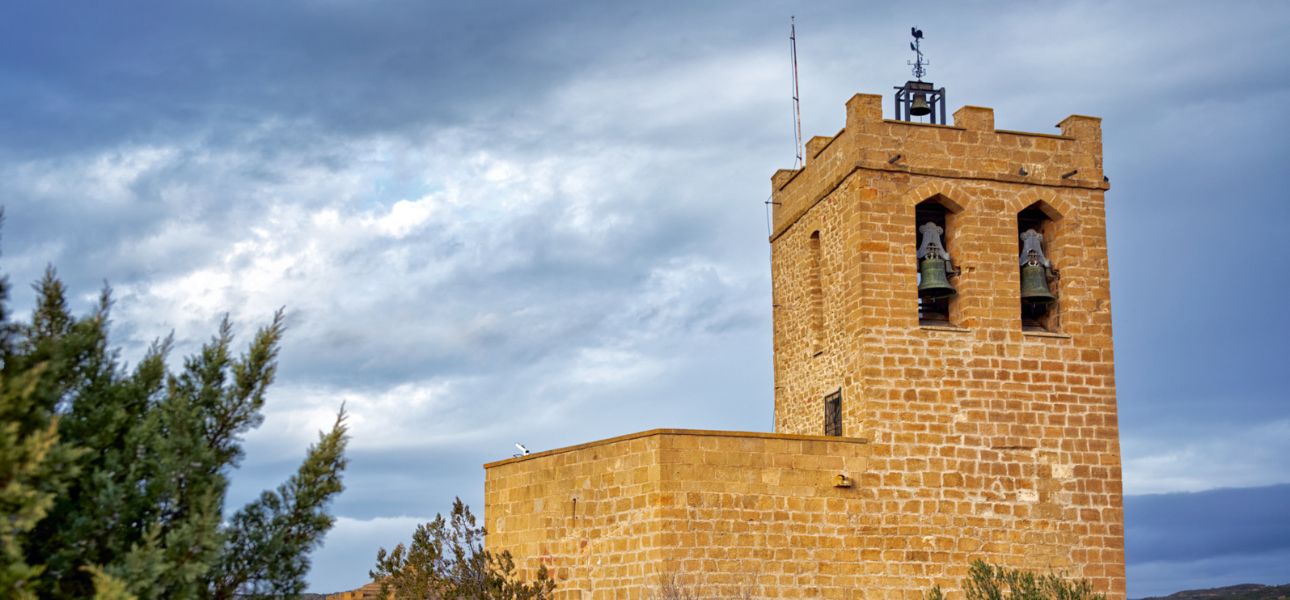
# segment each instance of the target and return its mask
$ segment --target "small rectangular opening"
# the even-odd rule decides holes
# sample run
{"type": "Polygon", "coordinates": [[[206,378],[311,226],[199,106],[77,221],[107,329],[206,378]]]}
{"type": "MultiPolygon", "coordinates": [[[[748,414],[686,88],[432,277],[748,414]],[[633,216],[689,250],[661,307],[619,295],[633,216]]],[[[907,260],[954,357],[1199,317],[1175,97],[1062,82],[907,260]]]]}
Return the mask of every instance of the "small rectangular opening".
{"type": "Polygon", "coordinates": [[[825,397],[824,406],[825,411],[824,426],[824,434],[828,436],[842,436],[841,389],[825,397]]]}

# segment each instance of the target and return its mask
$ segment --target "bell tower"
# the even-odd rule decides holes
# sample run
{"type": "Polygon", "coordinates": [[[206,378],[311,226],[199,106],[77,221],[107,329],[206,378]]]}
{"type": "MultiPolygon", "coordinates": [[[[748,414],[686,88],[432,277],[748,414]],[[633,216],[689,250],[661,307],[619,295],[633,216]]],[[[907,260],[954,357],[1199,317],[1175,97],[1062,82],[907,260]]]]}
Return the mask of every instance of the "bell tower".
{"type": "Polygon", "coordinates": [[[801,168],[774,173],[772,251],[775,388],[775,432],[656,429],[505,459],[485,465],[485,517],[489,549],[510,551],[528,574],[543,566],[556,575],[560,600],[649,599],[661,581],[675,581],[713,595],[834,600],[921,598],[934,584],[954,598],[972,560],[1084,578],[1113,600],[1125,597],[1122,499],[1105,229],[1100,120],[1074,115],[1060,121],[1058,135],[997,130],[992,109],[968,106],[953,112],[953,123],[912,121],[944,111],[944,91],[906,86],[897,90],[898,119],[883,119],[883,96],[860,94],[846,102],[846,127],[835,135],[809,139],[801,168]]]}
{"type": "Polygon", "coordinates": [[[909,109],[927,104],[927,91],[905,85],[896,93],[897,119],[883,119],[881,95],[858,94],[846,102],[846,127],[835,135],[813,137],[806,145],[806,165],[773,174],[772,259],[776,433],[868,438],[871,456],[856,485],[889,509],[874,533],[917,540],[954,530],[956,540],[929,551],[951,557],[980,556],[1015,567],[1061,570],[1092,580],[1097,589],[1123,599],[1125,593],[1121,477],[1106,244],[1100,118],[1074,115],[1061,120],[1058,135],[995,130],[993,109],[966,105],[953,113],[953,124],[911,122],[909,109]]]}

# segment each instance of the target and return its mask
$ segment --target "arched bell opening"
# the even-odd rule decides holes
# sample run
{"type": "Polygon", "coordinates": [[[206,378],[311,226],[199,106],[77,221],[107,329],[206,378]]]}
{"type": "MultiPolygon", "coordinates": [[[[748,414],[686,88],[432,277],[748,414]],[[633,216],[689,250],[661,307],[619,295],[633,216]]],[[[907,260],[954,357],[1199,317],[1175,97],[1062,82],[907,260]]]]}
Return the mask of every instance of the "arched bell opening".
{"type": "Polygon", "coordinates": [[[938,195],[917,204],[915,208],[915,220],[918,300],[920,325],[948,326],[954,323],[957,292],[952,280],[960,273],[954,265],[951,247],[955,226],[955,217],[960,208],[947,198],[938,195]]]}
{"type": "Polygon", "coordinates": [[[1057,332],[1060,328],[1059,262],[1060,258],[1056,243],[1059,230],[1057,224],[1062,217],[1052,206],[1042,201],[1036,201],[1019,212],[1017,216],[1020,317],[1023,331],[1036,331],[1057,332]]]}

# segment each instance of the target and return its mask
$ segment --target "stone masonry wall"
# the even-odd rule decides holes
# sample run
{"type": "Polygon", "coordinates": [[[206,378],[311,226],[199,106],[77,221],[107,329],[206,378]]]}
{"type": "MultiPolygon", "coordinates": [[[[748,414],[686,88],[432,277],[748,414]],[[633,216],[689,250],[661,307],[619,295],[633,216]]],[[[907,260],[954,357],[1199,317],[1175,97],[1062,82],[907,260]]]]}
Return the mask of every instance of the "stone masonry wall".
{"type": "Polygon", "coordinates": [[[325,600],[378,600],[381,598],[380,589],[380,583],[376,582],[372,582],[353,590],[329,594],[325,595],[325,600]]]}
{"type": "Polygon", "coordinates": [[[954,590],[965,562],[978,557],[1019,567],[1067,569],[1115,597],[1124,597],[1123,517],[1105,230],[1100,120],[1076,115],[1061,122],[1062,136],[994,131],[992,110],[968,106],[955,113],[955,126],[922,125],[881,119],[881,96],[858,95],[848,103],[847,128],[834,137],[811,139],[806,167],[774,175],[775,227],[771,240],[775,322],[776,430],[781,433],[822,434],[825,395],[843,391],[843,434],[871,439],[870,463],[858,486],[875,494],[883,518],[845,537],[873,535],[887,545],[886,575],[933,579],[954,590]],[[920,327],[917,304],[914,206],[933,197],[950,208],[946,242],[963,275],[951,280],[960,293],[951,311],[952,327],[920,327]],[[1019,313],[1016,215],[1038,200],[1053,220],[1046,242],[1049,257],[1060,271],[1057,332],[1022,332],[1019,313]],[[812,261],[820,263],[818,285],[813,280],[812,261]]]}
{"type": "Polygon", "coordinates": [[[485,524],[489,548],[510,551],[521,565],[533,570],[545,563],[560,584],[560,598],[622,598],[619,590],[642,589],[655,582],[663,541],[659,517],[661,465],[660,436],[646,432],[485,464],[485,524]]]}
{"type": "Polygon", "coordinates": [[[833,437],[681,430],[654,430],[486,465],[486,523],[489,548],[510,550],[529,571],[544,563],[557,574],[559,599],[646,599],[656,594],[663,577],[674,576],[706,597],[733,596],[744,590],[754,597],[789,598],[851,598],[857,589],[882,585],[872,577],[886,544],[870,535],[853,535],[865,522],[881,520],[881,506],[874,504],[874,491],[834,486],[839,473],[854,478],[865,471],[869,445],[864,440],[833,437]],[[573,517],[573,498],[577,498],[579,517],[573,517]]]}

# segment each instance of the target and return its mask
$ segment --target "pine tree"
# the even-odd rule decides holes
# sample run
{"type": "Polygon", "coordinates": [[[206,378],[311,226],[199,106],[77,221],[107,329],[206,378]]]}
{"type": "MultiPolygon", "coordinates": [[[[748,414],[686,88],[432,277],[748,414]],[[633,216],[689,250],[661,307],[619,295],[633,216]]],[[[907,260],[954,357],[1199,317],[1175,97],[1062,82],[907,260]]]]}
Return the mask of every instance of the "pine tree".
{"type": "Polygon", "coordinates": [[[65,289],[51,268],[37,285],[37,304],[29,324],[12,324],[0,318],[0,428],[0,508],[10,517],[0,531],[0,595],[61,598],[226,598],[235,593],[269,592],[286,598],[302,592],[310,552],[333,523],[326,511],[330,500],[341,491],[346,437],[343,414],[310,450],[298,472],[275,492],[268,492],[222,524],[229,475],[243,456],[241,436],[261,423],[267,388],[274,379],[278,349],[284,330],[282,311],[257,332],[245,354],[234,356],[232,326],[226,317],[215,336],[174,375],[166,368],[171,339],[158,340],[132,370],[126,371],[107,341],[111,296],[105,289],[93,314],[79,319],[68,310],[65,289]]]}
{"type": "MultiPolygon", "coordinates": [[[[79,327],[59,318],[42,318],[25,327],[9,320],[7,305],[9,291],[7,278],[0,278],[0,592],[0,596],[18,598],[36,598],[35,580],[43,571],[43,565],[27,556],[24,546],[32,531],[50,511],[56,497],[66,490],[67,483],[75,472],[73,462],[82,452],[70,445],[59,443],[57,411],[66,391],[60,381],[94,341],[92,327],[79,327]],[[36,336],[24,335],[28,332],[55,333],[66,341],[56,348],[34,342],[36,336]]],[[[41,313],[51,315],[66,314],[61,287],[49,269],[38,288],[49,288],[52,293],[42,299],[51,306],[41,306],[41,313]]]]}
{"type": "Polygon", "coordinates": [[[343,407],[331,431],[322,435],[317,445],[313,446],[298,472],[274,492],[267,491],[234,515],[228,528],[226,546],[217,570],[211,598],[230,599],[237,593],[278,598],[295,596],[304,591],[304,578],[309,568],[308,555],[335,521],[324,509],[329,499],[343,489],[339,475],[346,462],[343,453],[345,444],[343,407]]]}

